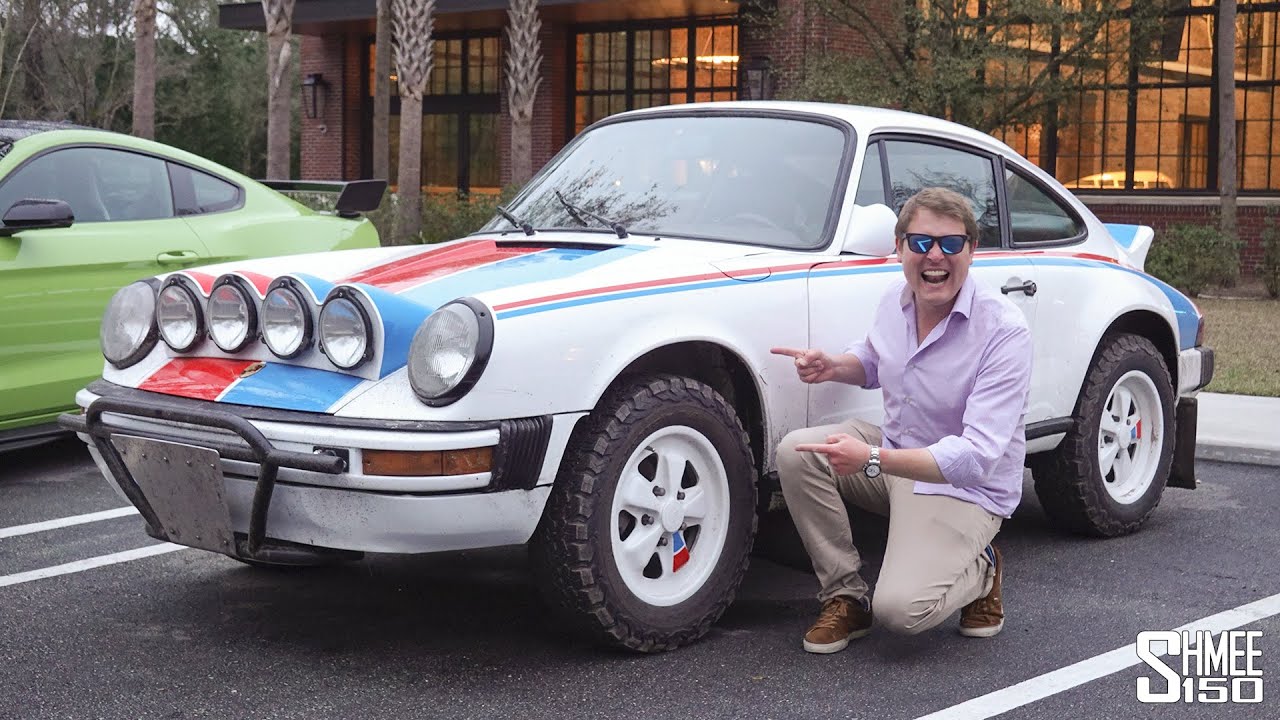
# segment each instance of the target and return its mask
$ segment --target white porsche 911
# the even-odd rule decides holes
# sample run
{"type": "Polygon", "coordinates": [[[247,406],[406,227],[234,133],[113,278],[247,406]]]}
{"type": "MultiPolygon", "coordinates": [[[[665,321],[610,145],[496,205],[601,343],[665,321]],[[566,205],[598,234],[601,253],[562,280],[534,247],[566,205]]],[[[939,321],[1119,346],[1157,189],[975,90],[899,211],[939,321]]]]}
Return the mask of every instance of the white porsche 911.
{"type": "Polygon", "coordinates": [[[1213,353],[1202,345],[1204,319],[1185,296],[1141,270],[1154,232],[1142,226],[1104,225],[1055,180],[993,138],[947,122],[899,112],[836,105],[744,102],[667,107],[615,115],[583,132],[481,231],[452,243],[275,258],[178,272],[126,287],[110,303],[101,330],[104,376],[77,395],[84,412],[61,419],[84,438],[105,475],[139,511],[151,536],[216,552],[256,565],[315,564],[375,553],[415,553],[529,543],[539,586],[569,621],[604,641],[647,652],[672,648],[702,636],[731,601],[746,569],[762,498],[775,486],[773,448],[792,429],[855,417],[880,421],[879,391],[798,383],[790,359],[769,354],[770,346],[841,348],[867,331],[876,303],[902,269],[894,255],[894,209],[924,186],[947,186],[970,198],[981,230],[971,273],[1010,297],[1024,312],[1034,334],[1034,376],[1025,419],[1030,464],[1040,500],[1052,520],[1079,533],[1108,536],[1132,532],[1151,514],[1166,486],[1194,487],[1195,392],[1212,378],[1213,353]]]}

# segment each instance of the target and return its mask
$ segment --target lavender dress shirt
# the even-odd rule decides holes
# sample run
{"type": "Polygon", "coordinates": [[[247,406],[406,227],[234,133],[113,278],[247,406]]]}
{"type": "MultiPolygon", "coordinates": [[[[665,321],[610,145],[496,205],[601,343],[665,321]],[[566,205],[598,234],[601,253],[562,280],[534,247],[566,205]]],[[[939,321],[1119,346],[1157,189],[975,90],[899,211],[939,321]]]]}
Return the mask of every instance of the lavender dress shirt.
{"type": "Polygon", "coordinates": [[[915,482],[915,494],[944,495],[975,503],[995,515],[1008,518],[1019,503],[1022,492],[1025,445],[1024,419],[1028,400],[1033,349],[1031,336],[1023,314],[1013,303],[970,275],[959,290],[952,312],[919,344],[913,294],[903,278],[894,283],[882,298],[867,338],[845,349],[859,358],[866,372],[866,389],[882,388],[884,403],[883,445],[888,448],[925,448],[931,452],[947,484],[915,482]]]}

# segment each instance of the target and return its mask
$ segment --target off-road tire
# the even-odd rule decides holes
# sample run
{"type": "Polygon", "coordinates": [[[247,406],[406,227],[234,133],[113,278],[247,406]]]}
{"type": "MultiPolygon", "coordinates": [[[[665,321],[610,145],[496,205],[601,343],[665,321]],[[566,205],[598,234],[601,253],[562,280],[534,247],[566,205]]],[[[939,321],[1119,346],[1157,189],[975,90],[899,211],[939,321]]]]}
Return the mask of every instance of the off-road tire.
{"type": "Polygon", "coordinates": [[[1037,496],[1050,519],[1058,526],[1079,534],[1100,537],[1115,537],[1133,533],[1146,521],[1159,503],[1166,485],[1173,456],[1175,433],[1174,394],[1170,373],[1162,356],[1148,339],[1133,334],[1113,334],[1104,337],[1087,373],[1073,415],[1073,427],[1058,448],[1051,452],[1034,455],[1030,458],[1037,496]],[[1138,500],[1127,505],[1116,502],[1105,488],[1098,460],[1099,422],[1112,389],[1122,376],[1134,370],[1144,373],[1154,382],[1161,404],[1164,432],[1158,462],[1149,486],[1138,500]]]}
{"type": "Polygon", "coordinates": [[[579,423],[570,441],[548,502],[529,549],[538,589],[566,625],[598,642],[644,652],[667,651],[701,638],[730,605],[746,571],[756,528],[756,475],[748,438],[733,408],[710,386],[688,378],[666,374],[640,378],[607,394],[596,409],[579,423]],[[666,608],[643,603],[625,586],[614,560],[610,535],[612,502],[622,468],[639,443],[661,428],[677,425],[695,428],[713,444],[724,465],[728,481],[730,520],[719,561],[705,583],[688,599],[666,608]]]}

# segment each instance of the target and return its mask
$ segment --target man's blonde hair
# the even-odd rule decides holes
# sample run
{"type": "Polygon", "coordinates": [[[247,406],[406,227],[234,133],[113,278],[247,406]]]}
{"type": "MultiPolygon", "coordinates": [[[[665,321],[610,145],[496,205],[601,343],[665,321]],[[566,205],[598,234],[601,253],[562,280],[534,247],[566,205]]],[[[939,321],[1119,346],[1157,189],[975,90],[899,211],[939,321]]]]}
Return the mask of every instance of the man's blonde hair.
{"type": "Polygon", "coordinates": [[[979,237],[979,230],[969,202],[964,196],[952,190],[941,187],[930,187],[921,190],[905,202],[899,214],[895,229],[895,240],[901,239],[906,232],[918,209],[922,207],[940,216],[961,221],[964,225],[972,247],[976,247],[979,237]]]}

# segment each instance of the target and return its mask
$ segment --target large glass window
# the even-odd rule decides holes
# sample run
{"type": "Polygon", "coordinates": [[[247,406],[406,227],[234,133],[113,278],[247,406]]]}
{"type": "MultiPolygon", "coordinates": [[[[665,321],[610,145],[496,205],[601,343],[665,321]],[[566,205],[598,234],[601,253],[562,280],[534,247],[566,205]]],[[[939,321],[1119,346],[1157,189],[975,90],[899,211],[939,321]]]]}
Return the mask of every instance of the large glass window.
{"type": "MultiPolygon", "coordinates": [[[[1184,0],[1174,3],[1160,22],[1151,54],[1136,63],[1128,55],[1131,35],[1127,20],[1108,26],[1103,49],[1089,60],[1064,67],[1062,72],[1078,82],[1079,94],[1052,112],[1052,123],[1004,128],[995,134],[1052,173],[1068,187],[1083,191],[1216,191],[1218,151],[1215,52],[1217,0],[1184,0]]],[[[1280,16],[1280,2],[1244,0],[1238,3],[1235,57],[1237,167],[1239,188],[1245,191],[1280,191],[1280,79],[1277,75],[1277,21],[1280,16]]]]}
{"type": "MultiPolygon", "coordinates": [[[[500,190],[499,143],[499,112],[500,40],[497,35],[465,36],[443,35],[434,42],[434,65],[427,85],[422,132],[422,188],[429,192],[450,192],[454,191],[496,193],[500,190]]],[[[393,74],[391,88],[392,96],[390,180],[394,185],[398,175],[400,114],[399,87],[393,74]]],[[[372,98],[375,47],[371,42],[368,57],[368,88],[372,98]]]]}
{"type": "Polygon", "coordinates": [[[575,37],[575,57],[573,91],[574,133],[579,132],[592,122],[612,114],[632,109],[681,103],[737,99],[738,29],[733,20],[698,20],[676,25],[580,32],[575,37]]]}

